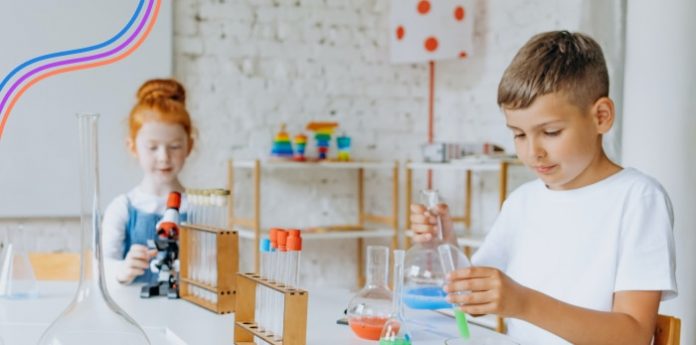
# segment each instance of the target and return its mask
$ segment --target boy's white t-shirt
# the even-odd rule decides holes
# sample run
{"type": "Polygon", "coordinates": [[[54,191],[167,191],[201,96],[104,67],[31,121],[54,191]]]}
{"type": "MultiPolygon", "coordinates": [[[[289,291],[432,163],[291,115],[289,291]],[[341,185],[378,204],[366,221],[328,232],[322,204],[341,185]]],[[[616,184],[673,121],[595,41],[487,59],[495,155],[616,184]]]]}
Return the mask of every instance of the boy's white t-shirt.
{"type": "MultiPolygon", "coordinates": [[[[530,182],[516,189],[504,203],[499,216],[481,248],[477,251],[472,259],[474,265],[498,268],[518,283],[572,305],[600,311],[612,311],[613,292],[633,290],[663,291],[662,300],[673,298],[677,295],[672,206],[666,192],[656,180],[632,168],[627,168],[601,181],[578,189],[559,191],[549,190],[540,179],[530,182]]],[[[508,334],[523,344],[571,344],[561,338],[527,322],[510,318],[507,322],[508,334]]]]}

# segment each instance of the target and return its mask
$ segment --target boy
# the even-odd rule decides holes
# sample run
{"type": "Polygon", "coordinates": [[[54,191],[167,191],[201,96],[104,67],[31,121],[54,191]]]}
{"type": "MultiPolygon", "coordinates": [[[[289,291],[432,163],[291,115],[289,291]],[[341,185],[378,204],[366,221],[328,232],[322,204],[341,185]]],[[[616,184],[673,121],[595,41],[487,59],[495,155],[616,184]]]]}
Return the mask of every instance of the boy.
{"type": "MultiPolygon", "coordinates": [[[[601,49],[595,41],[583,34],[558,31],[536,35],[522,47],[504,73],[498,89],[498,103],[505,114],[507,125],[512,131],[518,156],[539,178],[520,187],[509,196],[482,246],[473,257],[474,267],[453,272],[444,288],[451,302],[459,304],[465,312],[476,315],[491,313],[506,317],[509,335],[524,344],[650,344],[660,301],[676,296],[675,263],[672,208],[668,197],[658,182],[634,169],[620,167],[607,157],[602,147],[602,135],[608,132],[614,121],[614,105],[608,94],[608,74],[601,49]],[[458,291],[469,291],[469,294],[454,294],[458,291]]],[[[429,212],[421,205],[412,205],[414,241],[429,241],[432,237],[436,213],[444,218],[446,240],[455,241],[446,204],[429,212]]]]}

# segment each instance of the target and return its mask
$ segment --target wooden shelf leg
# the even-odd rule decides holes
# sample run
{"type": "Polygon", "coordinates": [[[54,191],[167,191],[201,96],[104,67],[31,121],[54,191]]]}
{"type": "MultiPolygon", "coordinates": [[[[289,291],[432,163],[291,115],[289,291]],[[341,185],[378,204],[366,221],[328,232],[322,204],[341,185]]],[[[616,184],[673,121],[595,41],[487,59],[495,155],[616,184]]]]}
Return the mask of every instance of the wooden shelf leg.
{"type": "Polygon", "coordinates": [[[227,188],[229,192],[227,203],[228,210],[227,211],[227,225],[228,229],[232,229],[234,226],[234,212],[235,208],[234,203],[234,167],[233,160],[228,160],[227,167],[227,188]]]}
{"type": "MultiPolygon", "coordinates": [[[[358,192],[357,198],[358,214],[358,223],[363,230],[365,226],[365,215],[364,192],[364,169],[359,167],[357,174],[358,174],[357,178],[358,192]]],[[[365,282],[364,261],[363,250],[364,240],[360,237],[357,241],[357,257],[358,261],[357,272],[357,279],[358,287],[363,287],[365,282]]]]}
{"type": "Polygon", "coordinates": [[[258,275],[260,272],[260,235],[261,199],[260,183],[261,173],[260,161],[256,160],[254,163],[253,178],[254,192],[253,190],[254,216],[253,220],[254,224],[254,272],[258,275]]]}

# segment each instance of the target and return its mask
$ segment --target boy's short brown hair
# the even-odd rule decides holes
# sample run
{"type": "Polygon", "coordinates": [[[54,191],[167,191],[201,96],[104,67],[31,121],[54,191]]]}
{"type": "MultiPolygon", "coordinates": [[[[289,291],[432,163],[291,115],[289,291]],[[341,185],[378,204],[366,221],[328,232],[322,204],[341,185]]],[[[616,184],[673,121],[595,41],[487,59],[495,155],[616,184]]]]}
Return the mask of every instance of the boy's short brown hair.
{"type": "Polygon", "coordinates": [[[537,97],[556,92],[560,92],[566,95],[568,99],[582,110],[594,103],[599,98],[608,96],[609,84],[608,72],[601,48],[597,42],[588,36],[580,33],[571,33],[567,31],[553,31],[535,35],[521,48],[505,71],[498,87],[498,105],[505,109],[523,109],[529,107],[537,97]]]}

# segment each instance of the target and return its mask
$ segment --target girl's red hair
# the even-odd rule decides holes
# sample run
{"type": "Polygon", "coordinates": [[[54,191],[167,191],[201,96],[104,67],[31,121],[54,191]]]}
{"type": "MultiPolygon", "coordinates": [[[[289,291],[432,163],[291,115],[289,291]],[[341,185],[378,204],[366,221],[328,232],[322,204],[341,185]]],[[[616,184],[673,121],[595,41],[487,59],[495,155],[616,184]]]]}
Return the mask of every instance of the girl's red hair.
{"type": "Polygon", "coordinates": [[[189,151],[193,146],[193,131],[191,118],[185,105],[186,93],[184,87],[177,81],[173,79],[153,79],[145,82],[139,89],[137,93],[137,97],[138,101],[131,111],[128,121],[129,133],[129,138],[134,141],[140,129],[145,122],[150,121],[159,121],[181,125],[187,134],[189,143],[189,151]]]}

